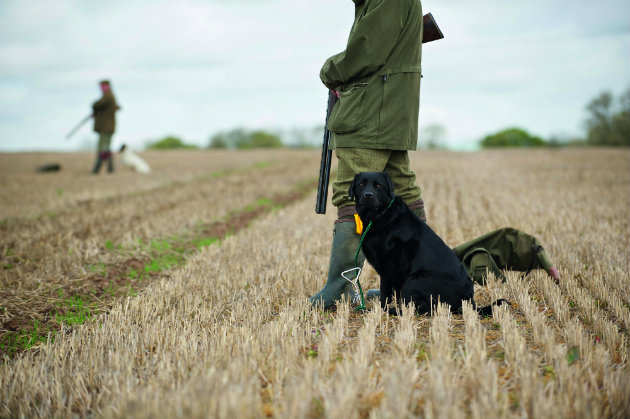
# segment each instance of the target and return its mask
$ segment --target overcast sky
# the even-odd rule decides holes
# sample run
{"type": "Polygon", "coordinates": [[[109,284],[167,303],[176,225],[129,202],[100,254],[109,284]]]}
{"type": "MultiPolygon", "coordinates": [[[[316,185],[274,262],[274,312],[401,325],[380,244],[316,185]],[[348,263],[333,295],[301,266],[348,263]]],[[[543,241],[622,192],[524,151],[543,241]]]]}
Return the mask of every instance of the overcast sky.
{"type": "MultiPolygon", "coordinates": [[[[97,143],[89,124],[68,141],[64,137],[91,109],[90,104],[100,96],[97,81],[109,77],[121,107],[113,146],[127,143],[139,149],[148,141],[172,134],[199,145],[206,145],[213,134],[238,127],[275,130],[312,127],[323,124],[327,91],[319,79],[319,70],[327,57],[343,50],[352,21],[354,4],[349,0],[106,1],[44,1],[0,0],[0,151],[35,150],[73,150],[97,143]]],[[[605,89],[617,96],[630,87],[630,0],[527,0],[429,1],[423,1],[423,13],[432,12],[446,38],[423,46],[420,129],[435,123],[446,127],[445,143],[452,148],[470,149],[485,135],[516,125],[542,137],[582,135],[586,104],[605,89]]]]}

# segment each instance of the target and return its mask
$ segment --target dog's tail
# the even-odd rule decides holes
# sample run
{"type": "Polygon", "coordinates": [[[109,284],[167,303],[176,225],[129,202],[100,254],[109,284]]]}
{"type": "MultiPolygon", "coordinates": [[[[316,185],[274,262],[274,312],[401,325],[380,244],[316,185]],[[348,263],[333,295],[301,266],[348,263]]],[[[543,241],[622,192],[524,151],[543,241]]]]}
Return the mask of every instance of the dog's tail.
{"type": "Polygon", "coordinates": [[[494,306],[498,306],[504,303],[505,303],[509,306],[511,306],[510,302],[508,300],[501,298],[489,305],[484,307],[478,307],[477,310],[478,314],[482,316],[492,316],[492,309],[494,306]]]}

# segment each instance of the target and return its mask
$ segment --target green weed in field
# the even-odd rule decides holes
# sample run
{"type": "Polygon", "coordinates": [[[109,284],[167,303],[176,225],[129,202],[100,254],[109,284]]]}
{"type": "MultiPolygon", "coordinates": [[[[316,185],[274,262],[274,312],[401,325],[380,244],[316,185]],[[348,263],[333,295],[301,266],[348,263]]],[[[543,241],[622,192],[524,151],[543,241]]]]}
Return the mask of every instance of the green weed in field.
{"type": "Polygon", "coordinates": [[[61,313],[58,311],[55,316],[56,320],[60,323],[68,325],[77,325],[82,324],[91,319],[92,315],[89,301],[84,297],[77,295],[67,299],[61,303],[56,304],[61,313]]]}
{"type": "Polygon", "coordinates": [[[99,262],[101,263],[91,264],[93,265],[88,265],[88,270],[93,273],[95,273],[101,275],[105,275],[106,273],[106,267],[105,263],[99,262]]]}
{"type": "Polygon", "coordinates": [[[105,293],[110,295],[111,296],[115,295],[114,294],[114,285],[113,281],[110,280],[110,284],[109,286],[105,288],[105,293]]]}
{"type": "Polygon", "coordinates": [[[576,362],[580,359],[579,353],[579,349],[575,346],[572,346],[572,347],[568,349],[566,357],[568,365],[571,365],[576,362]]]}
{"type": "Polygon", "coordinates": [[[31,330],[21,330],[13,332],[10,332],[4,335],[0,344],[0,351],[4,352],[10,357],[15,355],[16,351],[29,349],[40,342],[45,342],[50,329],[45,330],[41,330],[40,323],[34,319],[33,325],[31,330]]]}
{"type": "MultiPolygon", "coordinates": [[[[13,250],[11,247],[7,247],[4,253],[6,254],[4,256],[8,258],[9,257],[13,256],[13,250]]],[[[9,263],[5,263],[1,265],[2,269],[12,269],[14,268],[13,264],[9,263]]]]}
{"type": "Polygon", "coordinates": [[[128,295],[134,297],[138,295],[138,291],[134,290],[131,284],[129,282],[128,285],[128,295]]]}
{"type": "Polygon", "coordinates": [[[313,397],[311,400],[311,404],[315,413],[313,417],[323,417],[325,413],[325,409],[324,405],[320,399],[313,397]]]}
{"type": "MultiPolygon", "coordinates": [[[[49,334],[52,342],[57,333],[54,327],[48,326],[44,329],[39,321],[33,320],[31,328],[9,332],[4,335],[0,344],[0,352],[7,354],[9,357],[13,357],[18,351],[28,350],[40,342],[47,342],[49,334]]],[[[89,298],[76,295],[56,303],[57,309],[55,315],[55,319],[58,323],[70,326],[83,324],[91,319],[93,310],[90,306],[95,304],[89,303],[89,298]]],[[[57,294],[61,299],[64,294],[63,289],[58,289],[57,294]]]]}
{"type": "Polygon", "coordinates": [[[200,249],[207,246],[210,246],[218,242],[219,242],[219,238],[215,237],[208,237],[204,238],[193,240],[193,243],[197,249],[200,249]]]}
{"type": "Polygon", "coordinates": [[[153,250],[160,251],[166,251],[171,249],[172,245],[168,239],[160,239],[156,240],[152,240],[150,244],[150,248],[153,250]]]}
{"type": "Polygon", "coordinates": [[[548,365],[548,366],[543,367],[543,376],[550,379],[555,379],[556,377],[555,371],[553,367],[548,365]]]}
{"type": "Polygon", "coordinates": [[[274,202],[269,199],[265,198],[261,198],[250,204],[245,207],[245,211],[251,212],[256,210],[260,208],[272,207],[274,202]]]}
{"type": "Polygon", "coordinates": [[[145,265],[145,272],[161,272],[169,269],[174,266],[178,265],[183,262],[184,258],[181,254],[159,254],[153,259],[145,265]]]}
{"type": "Polygon", "coordinates": [[[226,170],[222,170],[220,171],[216,171],[211,173],[211,177],[214,178],[218,178],[223,177],[229,174],[230,172],[226,170]]]}
{"type": "Polygon", "coordinates": [[[268,206],[273,204],[273,202],[269,199],[265,198],[261,198],[257,200],[255,204],[257,206],[268,206]]]}
{"type": "Polygon", "coordinates": [[[417,350],[416,355],[416,359],[418,362],[422,362],[428,359],[428,354],[426,350],[426,345],[423,343],[419,344],[421,345],[415,344],[417,345],[414,345],[417,350]]]}

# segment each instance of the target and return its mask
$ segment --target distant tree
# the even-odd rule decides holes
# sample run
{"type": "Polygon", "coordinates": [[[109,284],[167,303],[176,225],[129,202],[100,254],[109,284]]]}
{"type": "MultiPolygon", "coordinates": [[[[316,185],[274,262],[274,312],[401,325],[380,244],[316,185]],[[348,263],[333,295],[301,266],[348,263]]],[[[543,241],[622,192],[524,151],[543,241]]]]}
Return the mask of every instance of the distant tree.
{"type": "Polygon", "coordinates": [[[585,124],[587,129],[587,136],[586,140],[589,145],[630,146],[630,88],[618,98],[616,107],[611,92],[603,92],[589,103],[586,108],[589,114],[585,124]]]}
{"type": "Polygon", "coordinates": [[[198,148],[196,145],[186,144],[178,137],[168,136],[164,138],[147,144],[146,148],[149,149],[194,149],[198,148]]]}
{"type": "Polygon", "coordinates": [[[281,133],[280,136],[284,145],[289,147],[298,148],[312,148],[321,147],[323,138],[324,128],[323,124],[307,127],[298,127],[292,128],[281,133]]]}
{"type": "Polygon", "coordinates": [[[242,128],[237,128],[230,131],[224,132],[220,132],[211,137],[208,148],[215,148],[219,149],[224,148],[233,149],[237,148],[237,144],[241,144],[246,142],[248,137],[248,133],[242,128]]]}
{"type": "Polygon", "coordinates": [[[545,141],[539,137],[530,135],[527,131],[519,128],[510,128],[485,137],[481,142],[481,146],[485,148],[496,147],[534,147],[546,145],[545,141]]]}
{"type": "Polygon", "coordinates": [[[278,135],[259,130],[260,131],[248,132],[242,128],[238,128],[227,132],[221,132],[211,137],[208,148],[219,149],[223,148],[236,149],[269,148],[283,147],[282,141],[278,135]]]}
{"type": "Polygon", "coordinates": [[[228,144],[225,138],[221,135],[218,134],[212,137],[211,136],[210,142],[208,146],[208,148],[215,149],[226,149],[228,148],[228,144]]]}
{"type": "Polygon", "coordinates": [[[255,131],[250,136],[251,140],[250,147],[253,148],[279,148],[283,146],[282,141],[277,135],[262,131],[255,131]]]}
{"type": "Polygon", "coordinates": [[[431,149],[446,148],[443,142],[443,140],[446,134],[446,129],[443,125],[434,123],[427,126],[422,129],[420,135],[421,143],[421,147],[431,149]]]}

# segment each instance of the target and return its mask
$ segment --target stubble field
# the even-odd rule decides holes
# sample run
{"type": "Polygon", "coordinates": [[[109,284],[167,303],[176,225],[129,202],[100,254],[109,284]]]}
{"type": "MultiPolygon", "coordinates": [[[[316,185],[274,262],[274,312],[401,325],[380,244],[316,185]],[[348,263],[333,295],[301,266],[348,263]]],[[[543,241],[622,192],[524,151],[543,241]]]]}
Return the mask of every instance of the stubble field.
{"type": "MultiPolygon", "coordinates": [[[[563,277],[557,285],[542,271],[506,273],[506,283],[490,277],[486,287],[476,287],[475,300],[482,305],[504,296],[513,306],[495,309],[492,317],[479,317],[467,305],[461,315],[440,308],[431,316],[416,316],[406,307],[401,317],[388,316],[371,303],[368,311],[357,314],[347,302],[328,312],[311,308],[306,300],[325,283],[335,210],[329,204],[325,217],[314,213],[316,179],[319,169],[319,152],[290,150],[242,152],[179,151],[142,153],[155,171],[149,177],[120,168],[113,175],[90,176],[93,154],[0,154],[0,395],[0,417],[356,417],[365,418],[398,417],[607,417],[630,417],[630,328],[630,151],[617,149],[493,150],[469,153],[433,151],[410,154],[422,188],[429,224],[451,247],[500,227],[511,226],[538,237],[563,277]],[[64,167],[60,173],[39,174],[33,169],[54,160],[64,167]]],[[[369,267],[361,276],[364,288],[378,287],[378,276],[369,267]]]]}

